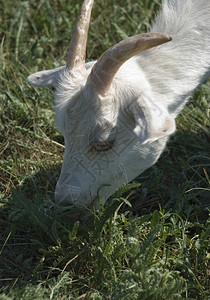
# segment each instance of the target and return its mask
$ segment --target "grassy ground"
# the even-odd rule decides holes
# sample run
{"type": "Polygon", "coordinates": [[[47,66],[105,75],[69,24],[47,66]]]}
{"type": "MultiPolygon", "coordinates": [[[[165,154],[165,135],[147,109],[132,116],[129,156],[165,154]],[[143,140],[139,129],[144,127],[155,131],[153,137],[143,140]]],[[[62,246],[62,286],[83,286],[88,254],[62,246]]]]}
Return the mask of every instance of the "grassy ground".
{"type": "MultiPolygon", "coordinates": [[[[57,67],[64,64],[72,27],[79,9],[78,1],[47,0],[38,2],[30,0],[23,1],[0,0],[0,135],[0,299],[133,299],[210,299],[208,259],[210,255],[208,246],[209,232],[209,156],[209,111],[210,81],[201,86],[177,120],[178,129],[157,164],[141,175],[133,184],[129,185],[113,196],[103,211],[96,213],[85,222],[73,221],[73,210],[56,207],[53,198],[54,189],[61,165],[64,147],[62,137],[53,127],[52,91],[37,89],[28,85],[25,79],[29,74],[38,70],[57,67]]],[[[97,58],[104,50],[127,36],[148,30],[151,19],[160,5],[160,1],[144,0],[140,1],[128,0],[105,0],[96,2],[93,12],[88,44],[88,60],[97,58]]]]}

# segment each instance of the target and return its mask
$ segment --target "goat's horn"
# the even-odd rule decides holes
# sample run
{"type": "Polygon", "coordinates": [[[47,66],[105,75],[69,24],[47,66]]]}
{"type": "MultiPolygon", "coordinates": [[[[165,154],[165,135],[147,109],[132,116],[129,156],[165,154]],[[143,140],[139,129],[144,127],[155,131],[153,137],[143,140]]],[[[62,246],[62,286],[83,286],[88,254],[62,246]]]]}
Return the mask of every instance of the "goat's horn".
{"type": "Polygon", "coordinates": [[[110,86],[115,74],[124,62],[133,56],[143,51],[170,41],[172,38],[166,34],[156,33],[148,33],[144,34],[141,34],[131,37],[125,39],[112,47],[102,54],[102,55],[94,66],[88,78],[88,82],[94,85],[95,88],[99,94],[104,95],[109,91],[110,86]]]}
{"type": "Polygon", "coordinates": [[[91,12],[94,0],[84,0],[83,4],[81,8],[80,13],[73,31],[72,37],[70,43],[67,60],[66,67],[69,71],[73,69],[77,72],[79,72],[83,73],[85,69],[85,68],[86,46],[90,19],[91,12]]]}

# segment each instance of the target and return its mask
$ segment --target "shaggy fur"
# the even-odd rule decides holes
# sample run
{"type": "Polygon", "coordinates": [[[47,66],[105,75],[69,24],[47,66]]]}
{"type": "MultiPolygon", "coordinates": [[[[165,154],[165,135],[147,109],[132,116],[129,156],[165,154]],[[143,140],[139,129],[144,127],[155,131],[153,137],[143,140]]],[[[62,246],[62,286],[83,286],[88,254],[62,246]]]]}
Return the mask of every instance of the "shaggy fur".
{"type": "Polygon", "coordinates": [[[55,196],[57,202],[77,206],[93,206],[99,209],[98,198],[104,204],[108,197],[123,184],[132,180],[138,175],[157,161],[165,146],[169,136],[175,132],[175,118],[183,107],[196,88],[209,76],[210,68],[210,0],[172,0],[163,2],[163,8],[153,25],[151,31],[165,33],[172,36],[173,40],[166,44],[161,45],[136,55],[124,63],[115,76],[112,82],[109,95],[103,97],[97,94],[86,81],[95,62],[86,64],[86,72],[80,76],[76,75],[72,72],[67,72],[65,67],[36,73],[29,76],[27,81],[38,86],[45,86],[52,85],[56,86],[55,103],[55,120],[58,128],[64,136],[66,146],[61,174],[56,187],[55,196]]]}

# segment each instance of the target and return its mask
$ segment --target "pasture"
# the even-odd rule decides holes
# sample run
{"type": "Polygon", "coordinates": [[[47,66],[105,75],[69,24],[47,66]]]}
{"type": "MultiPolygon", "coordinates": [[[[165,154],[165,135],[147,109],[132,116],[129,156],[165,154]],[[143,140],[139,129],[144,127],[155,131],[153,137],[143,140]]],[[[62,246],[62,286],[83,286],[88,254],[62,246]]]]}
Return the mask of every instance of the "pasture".
{"type": "MultiPolygon", "coordinates": [[[[28,75],[39,70],[64,66],[72,30],[82,1],[71,0],[67,1],[55,0],[36,1],[28,0],[23,1],[0,0],[0,300],[21,299],[107,299],[118,300],[210,299],[209,265],[210,251],[209,247],[210,159],[210,113],[209,109],[210,89],[210,80],[204,83],[196,92],[177,119],[177,130],[170,140],[164,152],[156,164],[138,177],[134,182],[123,187],[113,195],[100,212],[92,211],[87,220],[78,220],[74,217],[79,211],[74,208],[58,207],[54,201],[54,191],[62,163],[64,148],[63,136],[54,128],[53,109],[53,90],[33,88],[25,81],[28,75]]],[[[104,51],[124,38],[149,30],[151,22],[160,7],[160,0],[108,0],[96,1],[93,8],[87,48],[87,61],[97,59],[104,51]]]]}

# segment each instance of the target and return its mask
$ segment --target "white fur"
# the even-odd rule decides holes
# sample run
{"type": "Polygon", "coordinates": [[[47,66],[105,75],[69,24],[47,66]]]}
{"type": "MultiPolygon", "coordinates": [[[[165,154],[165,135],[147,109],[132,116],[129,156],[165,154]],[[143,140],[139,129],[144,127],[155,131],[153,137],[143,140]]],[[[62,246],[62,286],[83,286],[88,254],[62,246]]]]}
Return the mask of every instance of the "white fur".
{"type": "Polygon", "coordinates": [[[61,174],[56,187],[55,196],[56,202],[79,206],[93,206],[98,209],[98,197],[103,204],[111,194],[123,184],[130,181],[157,161],[165,146],[169,136],[175,131],[175,118],[181,110],[198,85],[202,83],[209,75],[210,69],[210,0],[172,0],[163,2],[163,8],[153,25],[152,31],[170,34],[174,40],[170,42],[143,52],[128,60],[118,71],[112,83],[110,96],[103,98],[98,96],[86,82],[88,76],[95,62],[86,64],[86,73],[80,76],[66,72],[65,67],[58,68],[54,70],[44,71],[33,74],[27,78],[30,83],[40,86],[54,85],[56,89],[55,104],[55,120],[58,128],[65,137],[65,151],[61,174]],[[111,149],[105,151],[103,147],[110,144],[111,149]]]}

